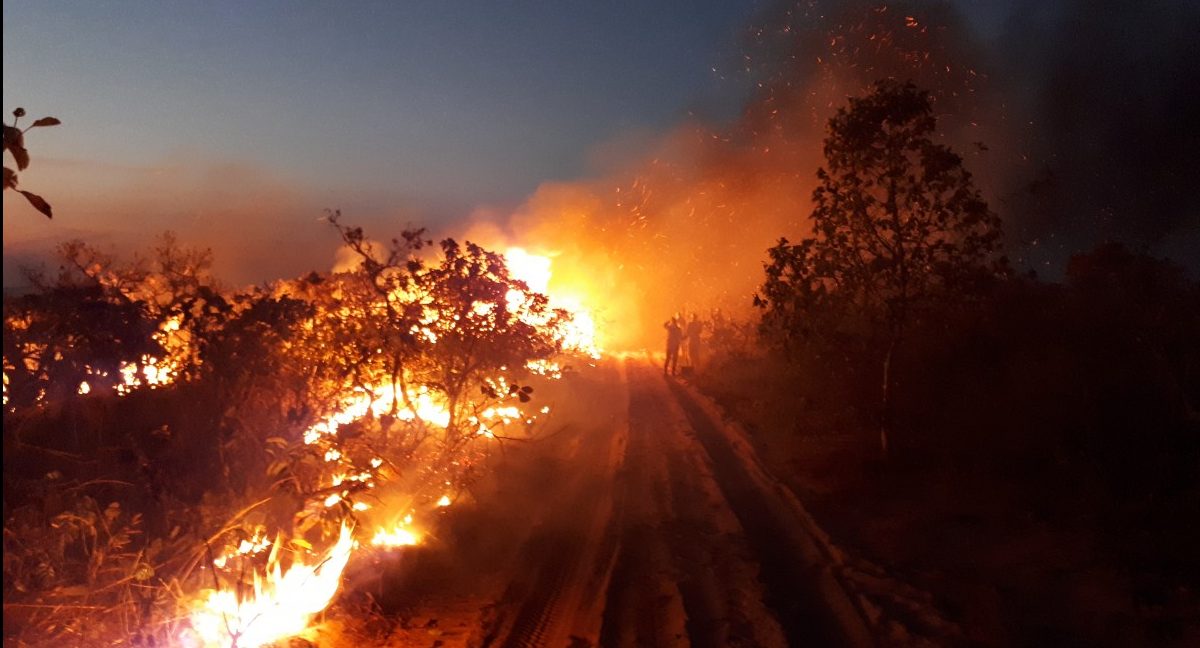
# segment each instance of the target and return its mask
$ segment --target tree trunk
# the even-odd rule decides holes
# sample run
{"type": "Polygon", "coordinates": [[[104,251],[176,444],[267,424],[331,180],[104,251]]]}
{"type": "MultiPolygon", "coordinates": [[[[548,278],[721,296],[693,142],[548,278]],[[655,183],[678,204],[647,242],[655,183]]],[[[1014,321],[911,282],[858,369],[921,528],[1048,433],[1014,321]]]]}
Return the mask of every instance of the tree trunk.
{"type": "Polygon", "coordinates": [[[892,386],[891,367],[896,350],[899,344],[899,336],[892,336],[883,362],[882,391],[882,411],[880,425],[880,446],[882,455],[886,458],[889,454],[889,438],[891,431],[893,419],[892,386]]]}

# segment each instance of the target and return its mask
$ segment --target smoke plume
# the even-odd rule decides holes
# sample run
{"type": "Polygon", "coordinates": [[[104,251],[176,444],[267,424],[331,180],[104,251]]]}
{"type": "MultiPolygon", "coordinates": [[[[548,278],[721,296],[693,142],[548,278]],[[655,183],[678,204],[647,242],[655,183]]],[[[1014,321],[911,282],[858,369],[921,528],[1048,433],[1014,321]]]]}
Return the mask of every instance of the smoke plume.
{"type": "Polygon", "coordinates": [[[1197,156],[1186,140],[1200,115],[1190,98],[1200,59],[1185,52],[1198,25],[1195,11],[1172,3],[1088,3],[1072,0],[1048,10],[1036,1],[1017,6],[1000,37],[985,40],[950,2],[825,2],[813,0],[776,4],[761,13],[747,32],[742,59],[720,73],[750,81],[753,91],[738,119],[726,124],[684,123],[646,148],[646,154],[628,166],[598,179],[544,185],[511,215],[477,214],[469,231],[487,245],[520,244],[535,252],[557,254],[550,289],[578,293],[597,309],[614,348],[658,345],[662,322],[677,311],[745,313],[759,281],[766,248],[783,235],[793,239],[806,233],[816,169],[821,165],[825,125],[836,110],[882,77],[910,80],[933,93],[941,138],[961,154],[993,207],[1005,220],[1009,252],[1018,268],[1058,269],[1071,253],[1112,237],[1150,247],[1195,230],[1197,210],[1184,194],[1184,183],[1197,179],[1197,156]]]}

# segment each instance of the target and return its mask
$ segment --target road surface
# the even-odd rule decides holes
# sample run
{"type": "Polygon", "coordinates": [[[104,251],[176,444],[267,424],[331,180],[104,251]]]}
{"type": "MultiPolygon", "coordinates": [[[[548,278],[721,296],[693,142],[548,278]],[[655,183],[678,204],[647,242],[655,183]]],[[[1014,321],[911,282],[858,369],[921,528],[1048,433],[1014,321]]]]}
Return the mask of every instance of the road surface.
{"type": "Polygon", "coordinates": [[[610,359],[576,372],[536,395],[554,402],[553,416],[541,441],[510,445],[498,459],[494,476],[477,489],[477,505],[458,512],[449,522],[443,550],[410,557],[408,569],[384,575],[383,589],[394,592],[391,607],[405,618],[396,637],[407,645],[510,647],[653,646],[803,646],[872,645],[874,641],[860,609],[830,569],[830,558],[796,501],[766,473],[745,442],[738,439],[709,403],[681,382],[666,377],[648,358],[610,359]]]}

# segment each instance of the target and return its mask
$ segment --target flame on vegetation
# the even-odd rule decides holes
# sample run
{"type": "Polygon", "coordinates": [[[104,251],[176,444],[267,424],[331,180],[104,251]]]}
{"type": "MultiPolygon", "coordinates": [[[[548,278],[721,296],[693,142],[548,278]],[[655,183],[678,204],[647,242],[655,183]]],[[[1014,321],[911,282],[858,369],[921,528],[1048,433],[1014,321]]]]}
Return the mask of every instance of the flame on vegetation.
{"type": "MultiPolygon", "coordinates": [[[[333,443],[340,428],[368,416],[378,417],[394,411],[399,420],[445,429],[449,426],[452,415],[444,397],[423,386],[399,388],[393,384],[357,387],[355,394],[331,414],[308,428],[303,434],[303,443],[323,448],[323,459],[336,468],[327,486],[335,490],[324,497],[321,503],[324,508],[331,508],[348,501],[352,510],[366,511],[371,505],[353,500],[353,493],[364,488],[374,490],[383,461],[378,458],[373,459],[369,470],[353,472],[350,464],[333,443]]],[[[535,316],[525,306],[548,286],[551,276],[551,259],[514,248],[506,253],[505,258],[511,275],[525,283],[528,291],[514,289],[505,297],[509,310],[520,315],[528,325],[549,329],[550,319],[535,316]]],[[[594,324],[585,309],[580,309],[569,310],[571,317],[568,322],[556,321],[552,330],[565,350],[599,356],[594,324]]],[[[488,407],[469,415],[466,420],[480,437],[495,438],[497,429],[513,423],[533,424],[539,418],[539,413],[527,413],[515,404],[488,407]]],[[[562,378],[561,365],[547,358],[529,361],[525,368],[532,373],[551,378],[562,378]]],[[[429,327],[443,315],[434,309],[425,307],[419,331],[430,343],[437,344],[437,334],[429,327]]],[[[516,396],[505,374],[483,379],[485,384],[504,399],[516,396]]],[[[383,541],[397,532],[393,529],[380,529],[380,545],[401,546],[412,543],[383,541]]],[[[492,304],[476,303],[471,310],[476,316],[487,317],[492,304]]],[[[451,499],[443,495],[436,507],[450,506],[451,499]]],[[[403,295],[408,300],[420,300],[419,295],[403,295]]],[[[540,414],[549,414],[550,407],[542,406],[540,414]]],[[[557,308],[555,297],[550,296],[550,305],[557,308]]],[[[412,539],[407,532],[397,537],[412,539]]]]}
{"type": "MultiPolygon", "coordinates": [[[[534,318],[525,307],[536,293],[547,295],[551,307],[569,312],[572,320],[554,333],[564,349],[598,357],[602,348],[628,350],[661,344],[662,321],[677,311],[744,310],[760,280],[764,251],[782,235],[805,234],[825,124],[836,108],[881,76],[911,77],[946,100],[938,106],[967,114],[976,99],[974,83],[983,76],[967,65],[943,65],[955,52],[939,45],[935,17],[874,8],[848,9],[827,18],[818,1],[755,34],[770,60],[751,73],[759,79],[755,97],[735,125],[716,128],[688,122],[667,135],[630,164],[594,181],[544,185],[513,214],[480,214],[476,227],[492,226],[498,233],[487,244],[502,240],[507,271],[528,288],[509,290],[502,307],[536,327],[547,327],[550,315],[534,318]]],[[[279,561],[280,544],[255,535],[214,561],[216,569],[272,551],[267,570],[254,576],[252,591],[239,598],[234,587],[208,593],[194,605],[190,620],[200,646],[263,646],[303,632],[314,616],[330,604],[355,545],[345,525],[336,544],[320,555],[297,555],[285,570],[279,561]]],[[[405,388],[378,384],[362,386],[302,434],[327,465],[327,476],[316,505],[328,510],[339,506],[368,518],[364,531],[372,547],[387,550],[419,545],[426,537],[417,516],[453,504],[449,493],[423,500],[428,508],[392,508],[379,500],[363,501],[359,494],[375,491],[388,466],[381,457],[371,458],[369,468],[354,465],[334,443],[340,428],[364,418],[393,414],[404,422],[445,430],[454,416],[443,396],[423,386],[405,388]]],[[[116,393],[171,384],[189,359],[191,343],[178,317],[165,318],[154,337],[167,353],[120,366],[116,393]]],[[[470,432],[487,444],[508,424],[530,424],[549,407],[526,413],[516,401],[503,400],[466,416],[470,432]]],[[[410,333],[436,346],[445,314],[428,305],[410,333]]],[[[561,378],[563,367],[553,359],[537,359],[518,369],[549,378],[561,378]]],[[[487,320],[500,305],[476,302],[465,316],[487,320]]],[[[501,373],[484,382],[498,394],[509,394],[509,379],[501,373]]],[[[96,380],[84,380],[79,392],[98,392],[96,380]]],[[[421,303],[422,295],[402,295],[402,301],[421,303]]],[[[747,72],[761,64],[747,57],[747,72]]],[[[972,138],[989,139],[965,126],[972,138]]],[[[3,375],[7,403],[8,373],[3,375]]]]}
{"type": "MultiPolygon", "coordinates": [[[[176,381],[187,364],[194,362],[194,350],[191,344],[190,333],[182,329],[182,316],[174,315],[163,320],[152,337],[165,351],[163,358],[147,355],[141,356],[137,362],[121,362],[118,369],[120,380],[112,387],[118,395],[124,396],[139,388],[155,389],[169,385],[176,381]]],[[[92,391],[90,386],[85,380],[79,387],[78,393],[86,394],[92,391]]],[[[108,376],[107,372],[90,370],[90,374],[103,378],[108,376]]]]}
{"type": "MultiPolygon", "coordinates": [[[[752,95],[738,119],[729,124],[707,124],[693,119],[646,144],[641,154],[608,167],[598,177],[565,183],[545,183],[514,212],[478,209],[466,234],[478,240],[518,245],[509,256],[531,284],[547,276],[544,262],[531,263],[525,251],[553,250],[553,271],[545,287],[566,309],[579,309],[601,325],[606,351],[658,348],[664,343],[663,322],[679,311],[711,319],[744,319],[752,313],[752,296],[761,283],[766,250],[784,236],[794,239],[808,234],[816,169],[824,164],[822,143],[829,118],[853,96],[863,95],[879,78],[910,79],[936,96],[940,127],[949,143],[962,155],[983,156],[980,140],[993,149],[986,162],[1015,158],[1000,108],[1004,102],[989,89],[983,54],[965,36],[958,16],[944,3],[915,3],[902,12],[875,1],[807,0],[769,4],[749,31],[743,56],[732,67],[713,68],[717,77],[751,84],[752,95]]],[[[989,190],[986,167],[968,158],[985,192],[989,190]]]]}
{"type": "Polygon", "coordinates": [[[235,587],[211,591],[198,602],[190,616],[190,623],[196,640],[184,642],[197,647],[214,648],[235,645],[241,648],[258,648],[301,634],[308,626],[313,616],[325,609],[333,599],[340,585],[341,575],[352,553],[354,542],[350,527],[343,524],[338,541],[327,551],[318,557],[295,556],[287,568],[282,567],[277,543],[268,562],[266,575],[255,574],[251,590],[239,598],[235,587]]]}
{"type": "Polygon", "coordinates": [[[267,537],[265,528],[257,528],[252,536],[241,540],[236,547],[231,547],[229,551],[214,559],[212,564],[219,569],[224,569],[230,560],[239,557],[258,554],[274,545],[267,537]]]}
{"type": "MultiPolygon", "coordinates": [[[[552,308],[564,310],[570,314],[571,318],[558,334],[565,350],[582,352],[596,359],[601,353],[595,321],[589,309],[585,307],[583,299],[570,291],[551,286],[553,260],[548,256],[533,254],[520,247],[509,247],[503,256],[511,276],[525,283],[531,292],[547,295],[552,308]]],[[[512,311],[529,297],[518,290],[512,290],[506,299],[512,311]]],[[[530,321],[535,325],[544,325],[546,322],[530,321]]],[[[544,361],[532,361],[532,365],[544,361]]]]}
{"type": "MultiPolygon", "coordinates": [[[[303,633],[313,617],[332,602],[342,572],[356,546],[345,523],[338,542],[318,557],[307,553],[295,556],[286,569],[280,559],[282,541],[269,542],[260,528],[211,562],[220,571],[258,559],[269,549],[266,571],[254,571],[252,590],[239,598],[237,585],[211,591],[194,603],[190,617],[194,644],[201,646],[263,646],[303,633]]],[[[426,535],[416,517],[420,509],[411,508],[411,500],[401,510],[408,510],[399,521],[394,518],[396,496],[363,498],[363,494],[376,493],[390,466],[381,456],[371,457],[366,465],[358,465],[343,451],[338,434],[341,429],[363,419],[389,416],[434,433],[449,428],[453,417],[444,395],[424,385],[375,384],[358,386],[351,395],[302,433],[303,443],[313,448],[326,465],[315,507],[327,510],[342,506],[349,516],[361,514],[370,547],[381,550],[395,550],[422,544],[426,535]]],[[[464,419],[476,435],[494,439],[499,428],[512,424],[530,424],[551,410],[543,405],[538,412],[526,412],[517,404],[528,399],[511,381],[504,366],[499,374],[482,380],[493,395],[486,407],[481,405],[464,419]]],[[[557,332],[563,320],[535,318],[527,307],[549,283],[551,262],[548,257],[512,252],[513,274],[526,282],[527,290],[513,290],[506,298],[507,309],[534,327],[557,332]]],[[[593,327],[558,333],[562,347],[576,352],[597,353],[593,327]]],[[[437,324],[444,314],[426,305],[417,331],[431,344],[437,344],[437,324]]],[[[539,359],[520,369],[555,379],[562,376],[561,366],[552,359],[539,359]]],[[[455,498],[443,491],[436,500],[427,499],[428,512],[452,506],[455,498]]],[[[128,383],[134,386],[155,385],[156,373],[132,375],[146,377],[146,381],[128,383]]],[[[477,303],[472,309],[473,316],[487,318],[492,311],[477,303]]],[[[452,480],[438,481],[437,489],[454,489],[452,480]]],[[[403,295],[405,299],[418,301],[421,295],[403,295]]],[[[164,335],[174,329],[170,325],[163,327],[164,335]]]]}
{"type": "MultiPolygon", "coordinates": [[[[494,240],[522,244],[503,253],[510,273],[529,287],[508,292],[503,307],[517,314],[536,292],[548,295],[552,306],[572,313],[572,323],[557,335],[563,347],[597,357],[601,347],[623,351],[662,344],[662,321],[679,310],[706,313],[717,307],[733,315],[746,308],[762,277],[763,252],[781,236],[805,235],[825,125],[835,110],[878,78],[909,78],[938,97],[939,122],[955,149],[966,154],[977,140],[995,149],[1012,148],[979,106],[1003,104],[985,93],[986,72],[970,63],[978,57],[945,27],[954,23],[921,2],[901,13],[879,3],[808,1],[779,4],[753,32],[742,70],[714,70],[719,75],[746,73],[755,84],[754,96],[736,123],[724,127],[687,122],[648,147],[644,155],[598,179],[573,183],[547,183],[512,214],[480,214],[474,226],[497,230],[494,240]]],[[[254,579],[252,591],[239,599],[232,587],[199,598],[190,617],[199,646],[262,646],[300,633],[332,600],[355,545],[344,525],[338,542],[322,555],[297,556],[285,570],[278,561],[280,547],[256,533],[213,561],[218,569],[272,550],[268,570],[254,579]]],[[[373,490],[387,465],[381,457],[371,458],[369,469],[354,466],[331,441],[343,425],[393,412],[400,420],[444,430],[453,419],[448,405],[441,396],[420,385],[398,394],[392,385],[365,385],[302,434],[304,442],[317,448],[330,473],[318,504],[326,508],[344,506],[367,517],[379,508],[387,522],[365,528],[372,547],[391,549],[418,545],[427,538],[415,516],[453,503],[446,493],[394,521],[395,512],[409,509],[362,501],[357,494],[373,490]]],[[[190,342],[177,317],[165,319],[154,337],[167,353],[119,366],[116,394],[171,384],[188,362],[190,342]]],[[[504,402],[466,417],[475,435],[494,439],[503,426],[535,420],[516,403],[504,402]]],[[[426,342],[437,344],[440,313],[429,307],[410,332],[426,342]]],[[[550,378],[562,377],[563,367],[553,359],[537,359],[521,369],[550,378]]],[[[99,371],[77,385],[79,394],[97,393],[114,382],[99,371]]],[[[467,317],[489,318],[498,305],[476,303],[467,317]]],[[[508,378],[498,374],[486,382],[499,393],[507,393],[508,378]]],[[[7,406],[10,366],[6,364],[2,382],[7,406]]]]}
{"type": "Polygon", "coordinates": [[[399,521],[387,527],[381,528],[375,532],[370,543],[375,547],[387,549],[419,545],[423,539],[423,534],[413,526],[413,516],[409,514],[399,521]]]}
{"type": "MultiPolygon", "coordinates": [[[[570,321],[553,332],[563,348],[598,358],[602,348],[627,350],[661,344],[661,322],[676,311],[744,310],[760,280],[764,252],[780,235],[806,234],[815,169],[822,163],[820,143],[828,117],[851,96],[884,75],[915,76],[918,83],[936,90],[961,81],[963,96],[971,96],[976,72],[967,66],[943,67],[922,40],[936,35],[927,16],[875,13],[856,21],[814,19],[801,39],[794,20],[758,38],[785,40],[786,63],[759,72],[758,93],[737,124],[721,129],[690,123],[677,128],[631,164],[595,181],[543,185],[516,213],[490,216],[518,235],[498,237],[509,274],[527,287],[510,290],[501,306],[534,327],[548,327],[552,314],[534,317],[526,307],[538,292],[547,296],[551,307],[569,312],[570,321]]],[[[356,546],[345,523],[335,544],[322,553],[297,553],[284,568],[280,543],[255,534],[212,561],[218,571],[271,553],[265,571],[255,572],[248,592],[231,585],[197,598],[190,612],[192,646],[264,646],[299,634],[334,600],[342,573],[356,546]]],[[[327,466],[314,507],[363,515],[363,535],[376,550],[401,550],[427,540],[420,516],[453,505],[453,484],[441,482],[420,508],[390,508],[387,501],[363,501],[362,493],[375,493],[389,466],[381,457],[372,457],[369,467],[355,465],[336,445],[338,429],[365,418],[394,414],[400,421],[446,430],[454,416],[445,398],[425,386],[363,385],[302,434],[327,466]]],[[[192,345],[179,315],[165,318],[153,336],[166,353],[121,365],[114,389],[118,394],[171,384],[192,359],[192,345]]],[[[514,399],[501,400],[466,415],[467,433],[487,444],[507,425],[530,424],[550,408],[527,413],[514,399]]],[[[428,305],[409,332],[435,346],[447,315],[428,305]]],[[[518,369],[549,378],[562,377],[563,366],[549,358],[533,360],[518,369]]],[[[499,304],[475,303],[465,316],[487,320],[499,304]]],[[[497,394],[509,394],[509,379],[502,373],[484,380],[497,394]]],[[[79,393],[96,393],[101,382],[90,377],[78,386],[79,393]]],[[[422,303],[422,295],[401,295],[402,301],[422,303]]],[[[8,373],[3,376],[7,403],[8,373]]]]}
{"type": "Polygon", "coordinates": [[[546,294],[552,274],[551,269],[552,262],[549,257],[531,254],[519,247],[511,247],[505,253],[506,264],[511,275],[525,283],[534,292],[546,294]]]}
{"type": "MultiPolygon", "coordinates": [[[[396,386],[374,386],[363,388],[338,411],[309,428],[304,434],[304,442],[311,445],[333,438],[340,427],[369,415],[377,416],[395,410],[400,420],[422,423],[437,428],[447,428],[452,415],[444,399],[422,386],[398,393],[396,386]]],[[[516,248],[508,250],[505,257],[511,276],[525,283],[528,290],[511,289],[505,300],[509,312],[518,313],[526,324],[546,328],[551,320],[534,317],[525,306],[549,285],[552,263],[549,257],[535,255],[516,248]]],[[[571,308],[571,321],[563,328],[562,322],[557,322],[555,332],[564,349],[596,357],[600,353],[595,341],[595,328],[589,314],[581,308],[571,308]]],[[[467,421],[481,437],[495,438],[497,428],[516,422],[531,424],[538,418],[538,413],[526,413],[517,404],[498,404],[479,410],[467,417],[467,421]]],[[[424,534],[414,521],[414,514],[410,511],[401,520],[377,527],[371,536],[371,546],[381,549],[393,549],[418,545],[424,540],[424,534]]],[[[384,462],[377,458],[371,461],[371,470],[355,474],[337,473],[331,478],[330,487],[348,487],[330,494],[322,502],[327,509],[353,498],[353,482],[357,482],[369,489],[375,489],[377,474],[384,462]]],[[[535,374],[555,379],[563,375],[558,361],[538,358],[527,363],[525,369],[535,374]]],[[[430,328],[442,315],[435,310],[426,307],[422,319],[423,326],[414,332],[425,336],[428,342],[437,343],[437,334],[430,328]]],[[[508,377],[502,374],[486,378],[482,381],[498,395],[513,395],[508,377]]],[[[492,313],[493,304],[475,303],[471,309],[475,316],[486,317],[492,313]]],[[[345,459],[335,448],[329,448],[324,455],[325,461],[337,465],[345,459]]],[[[432,504],[435,509],[449,507],[454,502],[450,495],[444,494],[432,504]]],[[[351,503],[351,510],[363,512],[371,510],[373,506],[361,501],[351,503]]],[[[563,309],[560,301],[550,295],[550,306],[563,309]]],[[[542,406],[538,412],[543,415],[550,412],[549,406],[542,406]]]]}
{"type": "MultiPolygon", "coordinates": [[[[96,385],[111,385],[112,391],[122,397],[139,388],[155,389],[174,383],[186,365],[194,362],[194,350],[191,344],[189,333],[181,328],[182,316],[174,315],[163,320],[151,337],[166,351],[162,358],[144,354],[136,362],[122,361],[117,368],[117,380],[109,382],[110,372],[87,366],[83,371],[92,380],[82,380],[76,388],[77,395],[87,395],[97,391],[96,385]]],[[[30,371],[37,371],[39,360],[45,352],[45,348],[25,349],[24,367],[30,371]]],[[[18,318],[11,318],[8,323],[17,331],[29,327],[29,322],[18,318]]],[[[4,395],[3,404],[8,405],[8,392],[9,378],[7,369],[3,374],[4,395]]],[[[40,404],[44,401],[45,393],[43,389],[36,401],[40,404]]],[[[61,355],[56,355],[55,360],[61,359],[61,355]]]]}

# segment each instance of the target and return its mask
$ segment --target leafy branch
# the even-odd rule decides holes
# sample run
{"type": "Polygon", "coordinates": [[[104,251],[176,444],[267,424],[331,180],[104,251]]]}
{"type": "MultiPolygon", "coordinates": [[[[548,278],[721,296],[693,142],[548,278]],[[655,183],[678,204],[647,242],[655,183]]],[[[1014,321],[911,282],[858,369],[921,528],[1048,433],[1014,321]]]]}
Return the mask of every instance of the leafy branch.
{"type": "MultiPolygon", "coordinates": [[[[30,157],[24,143],[24,133],[33,128],[53,126],[61,124],[60,120],[54,117],[44,117],[36,120],[30,125],[23,129],[18,127],[18,123],[21,117],[25,116],[25,109],[18,107],[13,112],[14,120],[12,125],[4,124],[3,129],[3,151],[11,154],[19,171],[23,170],[29,166],[30,157]]],[[[33,207],[46,216],[52,219],[52,209],[48,202],[39,195],[28,191],[18,189],[18,180],[17,171],[5,166],[3,170],[3,190],[12,189],[23,195],[33,207]]]]}

